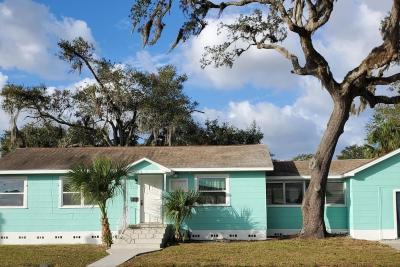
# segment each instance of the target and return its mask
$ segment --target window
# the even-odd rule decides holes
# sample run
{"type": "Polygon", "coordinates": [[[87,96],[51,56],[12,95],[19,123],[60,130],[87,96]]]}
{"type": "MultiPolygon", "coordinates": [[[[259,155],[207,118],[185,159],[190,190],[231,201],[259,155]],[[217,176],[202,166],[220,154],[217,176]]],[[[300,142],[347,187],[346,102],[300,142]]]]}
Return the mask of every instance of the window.
{"type": "Polygon", "coordinates": [[[284,204],[283,185],[283,183],[269,183],[267,189],[267,198],[268,204],[284,204]]]}
{"type": "Polygon", "coordinates": [[[302,203],[304,187],[303,189],[303,182],[291,182],[289,183],[285,183],[285,196],[286,204],[300,204],[302,203]]]}
{"type": "Polygon", "coordinates": [[[184,178],[185,179],[171,179],[170,182],[170,191],[175,191],[179,189],[181,189],[185,192],[189,191],[188,190],[188,179],[184,178]]]}
{"type": "Polygon", "coordinates": [[[203,205],[229,205],[228,183],[229,179],[227,177],[215,176],[200,176],[196,178],[197,184],[197,188],[200,194],[198,201],[198,204],[203,205]]]}
{"type": "MultiPolygon", "coordinates": [[[[292,181],[270,182],[267,183],[267,204],[274,205],[301,205],[305,192],[310,184],[308,180],[303,181],[292,181]]],[[[345,204],[344,181],[328,181],[327,185],[326,194],[326,204],[341,205],[345,204]]]]}
{"type": "Polygon", "coordinates": [[[81,192],[77,192],[72,190],[71,186],[65,180],[65,178],[62,178],[61,181],[62,187],[62,191],[61,206],[66,207],[91,207],[96,204],[85,200],[81,192]]]}
{"type": "Polygon", "coordinates": [[[344,186],[343,182],[329,182],[327,183],[326,194],[326,203],[329,204],[345,204],[344,186]]]}
{"type": "Polygon", "coordinates": [[[0,207],[25,207],[26,185],[26,179],[18,177],[11,177],[9,178],[0,178],[0,207]]]}

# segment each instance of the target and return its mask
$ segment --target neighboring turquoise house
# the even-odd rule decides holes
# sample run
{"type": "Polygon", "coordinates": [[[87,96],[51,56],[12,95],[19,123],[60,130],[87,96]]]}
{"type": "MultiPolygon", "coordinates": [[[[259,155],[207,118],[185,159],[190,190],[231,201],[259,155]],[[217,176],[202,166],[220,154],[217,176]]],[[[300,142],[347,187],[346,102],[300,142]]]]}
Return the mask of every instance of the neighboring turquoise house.
{"type": "MultiPolygon", "coordinates": [[[[310,176],[307,161],[279,161],[273,162],[265,145],[242,145],[236,146],[131,147],[91,148],[35,148],[19,149],[0,159],[0,244],[11,244],[101,243],[99,209],[79,197],[80,192],[71,192],[64,184],[64,176],[72,165],[79,163],[88,163],[96,157],[106,156],[129,164],[130,174],[126,177],[124,191],[109,203],[109,216],[111,228],[115,238],[130,225],[166,223],[163,218],[162,193],[180,188],[198,190],[201,196],[194,215],[186,224],[192,239],[205,240],[222,239],[245,240],[262,240],[268,237],[298,233],[302,226],[301,204],[310,176]]],[[[333,160],[329,175],[326,202],[326,225],[330,232],[347,233],[356,238],[376,240],[381,239],[397,239],[399,235],[400,183],[400,149],[383,157],[373,160],[333,160]]]]}

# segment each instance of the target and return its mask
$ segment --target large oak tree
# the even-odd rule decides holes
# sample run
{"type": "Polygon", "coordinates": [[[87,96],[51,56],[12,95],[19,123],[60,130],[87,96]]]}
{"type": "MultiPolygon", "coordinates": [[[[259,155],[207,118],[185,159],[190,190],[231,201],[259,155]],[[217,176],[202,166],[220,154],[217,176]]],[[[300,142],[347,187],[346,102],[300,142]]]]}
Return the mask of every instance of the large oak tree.
{"type": "Polygon", "coordinates": [[[399,36],[400,0],[394,0],[388,15],[381,23],[382,42],[371,50],[369,54],[353,69],[349,70],[342,81],[335,80],[329,63],[325,58],[314,46],[313,37],[319,29],[328,22],[335,7],[336,0],[237,0],[227,1],[193,0],[136,0],[131,10],[132,23],[134,28],[138,28],[142,35],[144,44],[155,44],[160,37],[165,26],[165,20],[170,11],[182,10],[186,19],[182,24],[173,47],[182,41],[186,41],[193,35],[199,35],[207,25],[207,19],[214,9],[220,14],[228,8],[239,8],[241,13],[253,8],[253,12],[240,15],[234,23],[221,25],[228,31],[228,39],[220,45],[206,48],[206,54],[202,61],[203,66],[210,64],[218,66],[227,65],[231,67],[235,59],[253,47],[266,50],[274,50],[291,62],[293,74],[313,76],[318,79],[333,100],[333,109],[326,128],[319,145],[310,163],[311,175],[311,181],[302,203],[303,221],[302,236],[312,238],[323,238],[326,234],[326,229],[324,221],[324,201],[328,172],[337,143],[352,110],[355,98],[360,98],[362,103],[368,104],[372,108],[379,103],[386,104],[399,103],[400,95],[377,95],[376,86],[381,85],[387,85],[400,80],[400,73],[388,74],[387,70],[399,62],[399,36]],[[298,36],[304,62],[296,55],[282,44],[289,31],[298,36]]]}

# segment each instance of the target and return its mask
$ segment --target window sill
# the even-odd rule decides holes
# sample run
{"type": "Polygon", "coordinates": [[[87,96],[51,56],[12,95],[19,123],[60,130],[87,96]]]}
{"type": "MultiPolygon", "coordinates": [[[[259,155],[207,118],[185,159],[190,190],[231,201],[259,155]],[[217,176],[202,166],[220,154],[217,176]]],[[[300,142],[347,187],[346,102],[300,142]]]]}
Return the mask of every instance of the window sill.
{"type": "Polygon", "coordinates": [[[232,205],[228,204],[196,204],[198,205],[194,205],[194,207],[229,207],[232,205]]]}
{"type": "Polygon", "coordinates": [[[25,206],[0,206],[0,209],[26,209],[29,207],[25,206]]]}
{"type": "Polygon", "coordinates": [[[58,208],[63,209],[83,209],[94,208],[98,208],[98,205],[92,206],[74,206],[70,205],[72,206],[61,206],[58,208]]]}

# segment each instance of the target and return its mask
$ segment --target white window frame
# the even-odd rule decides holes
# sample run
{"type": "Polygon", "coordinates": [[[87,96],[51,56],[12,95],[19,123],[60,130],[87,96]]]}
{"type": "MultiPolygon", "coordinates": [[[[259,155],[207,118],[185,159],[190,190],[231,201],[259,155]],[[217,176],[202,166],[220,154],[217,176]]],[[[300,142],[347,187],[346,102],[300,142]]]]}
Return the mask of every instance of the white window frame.
{"type": "MultiPolygon", "coordinates": [[[[298,180],[292,179],[294,180],[279,180],[267,181],[267,187],[269,183],[270,184],[275,183],[279,183],[283,184],[283,199],[285,203],[283,204],[267,204],[268,207],[289,207],[287,208],[294,207],[301,207],[301,204],[286,204],[286,185],[284,184],[288,183],[303,182],[303,198],[304,198],[306,190],[306,182],[308,181],[309,182],[310,180],[298,180]]],[[[336,204],[332,203],[328,204],[326,201],[326,195],[325,198],[325,206],[328,207],[345,207],[347,206],[347,202],[346,191],[347,193],[346,182],[343,180],[336,179],[338,180],[332,180],[327,182],[339,182],[343,183],[344,204],[336,204]]]]}
{"type": "Polygon", "coordinates": [[[175,181],[184,181],[186,185],[185,184],[185,188],[184,191],[186,192],[190,191],[189,190],[188,178],[172,178],[170,179],[169,180],[169,192],[170,192],[174,191],[172,189],[172,182],[175,181]]]}
{"type": "MultiPolygon", "coordinates": [[[[89,208],[98,207],[98,205],[85,205],[84,202],[84,197],[82,193],[81,191],[81,204],[79,205],[64,205],[63,202],[63,196],[64,192],[63,190],[64,180],[68,178],[64,176],[61,176],[59,180],[59,207],[62,208],[68,209],[71,208],[89,208]]],[[[70,192],[73,193],[78,193],[76,192],[70,192]]]]}
{"type": "Polygon", "coordinates": [[[225,192],[226,194],[226,202],[223,204],[196,204],[196,206],[205,207],[219,207],[217,206],[223,207],[230,206],[231,204],[230,184],[230,178],[228,174],[197,174],[199,175],[195,175],[195,187],[197,192],[225,192]],[[225,187],[226,185],[225,191],[199,191],[199,179],[212,179],[214,178],[225,178],[225,187]]]}
{"type": "Polygon", "coordinates": [[[27,181],[27,177],[25,176],[7,176],[3,177],[0,177],[0,180],[5,179],[23,179],[24,183],[23,187],[24,189],[23,193],[0,193],[1,195],[12,194],[23,194],[23,205],[21,206],[0,206],[0,209],[26,209],[27,207],[27,195],[28,191],[27,188],[28,186],[27,181]]]}

